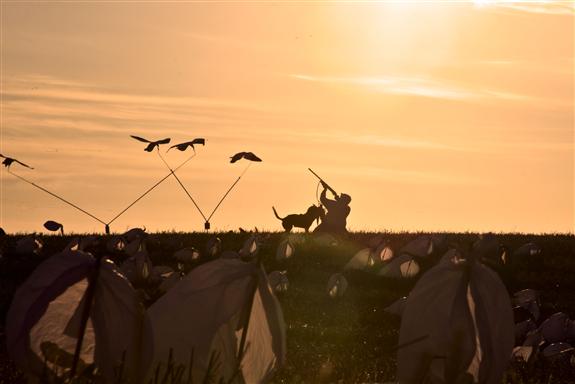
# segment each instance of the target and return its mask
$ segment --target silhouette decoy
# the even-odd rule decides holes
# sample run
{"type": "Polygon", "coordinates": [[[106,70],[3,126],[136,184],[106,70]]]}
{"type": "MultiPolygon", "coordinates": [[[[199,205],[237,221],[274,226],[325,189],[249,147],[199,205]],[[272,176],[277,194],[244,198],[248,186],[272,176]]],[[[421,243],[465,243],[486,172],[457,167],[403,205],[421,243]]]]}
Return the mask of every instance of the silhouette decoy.
{"type": "Polygon", "coordinates": [[[60,223],[51,220],[47,220],[43,225],[46,229],[53,232],[58,231],[60,231],[62,235],[64,234],[63,227],[64,226],[60,223]]]}
{"type": "Polygon", "coordinates": [[[148,152],[150,152],[155,148],[162,144],[167,144],[169,143],[171,139],[169,138],[164,139],[155,141],[151,141],[144,138],[132,135],[129,136],[141,142],[148,143],[148,145],[144,150],[148,152]]]}
{"type": "Polygon", "coordinates": [[[34,168],[28,165],[23,163],[16,159],[5,156],[1,154],[0,153],[0,157],[4,159],[2,162],[2,163],[5,167],[9,169],[10,166],[15,162],[25,167],[32,169],[34,169],[34,168]]]}
{"type": "Polygon", "coordinates": [[[263,161],[253,153],[251,152],[240,152],[233,155],[230,159],[230,163],[234,163],[243,158],[247,160],[258,162],[259,162],[263,161]]]}
{"type": "Polygon", "coordinates": [[[176,144],[170,147],[167,151],[171,150],[172,148],[176,148],[180,151],[184,151],[189,147],[191,147],[194,151],[195,153],[195,149],[194,145],[205,145],[205,139],[203,138],[196,138],[191,141],[176,144]]]}

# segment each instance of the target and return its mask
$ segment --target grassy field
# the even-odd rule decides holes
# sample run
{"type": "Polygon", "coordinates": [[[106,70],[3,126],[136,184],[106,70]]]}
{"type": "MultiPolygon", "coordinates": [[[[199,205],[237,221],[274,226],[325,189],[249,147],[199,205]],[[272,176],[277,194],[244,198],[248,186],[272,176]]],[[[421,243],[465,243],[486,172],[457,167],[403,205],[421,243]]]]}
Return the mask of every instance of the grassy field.
{"type": "MultiPolygon", "coordinates": [[[[394,381],[396,365],[394,348],[397,344],[400,318],[384,312],[384,308],[399,298],[408,294],[418,279],[396,280],[379,277],[369,271],[345,272],[350,285],[344,297],[333,301],[326,293],[326,284],[331,274],[342,271],[344,265],[357,251],[367,246],[376,235],[384,237],[395,251],[421,233],[352,233],[350,238],[336,246],[323,245],[311,240],[311,236],[301,235],[294,258],[279,262],[275,257],[277,245],[286,235],[279,233],[262,234],[264,240],[260,253],[266,271],[286,270],[290,283],[288,291],[280,295],[287,331],[287,362],[272,380],[277,383],[358,382],[369,383],[394,381]]],[[[515,260],[498,271],[510,293],[526,288],[540,290],[543,318],[560,310],[575,319],[575,237],[571,235],[542,235],[502,234],[497,237],[510,251],[528,242],[536,242],[542,249],[541,255],[515,260]]],[[[0,329],[2,340],[0,382],[16,382],[20,376],[7,357],[4,345],[4,319],[15,289],[42,259],[62,249],[71,237],[51,236],[39,236],[45,244],[40,256],[18,258],[9,254],[10,247],[17,239],[17,235],[2,239],[4,256],[0,262],[0,329]]],[[[147,247],[154,264],[174,266],[173,252],[185,246],[194,246],[200,250],[213,234],[197,233],[157,233],[148,236],[147,247]]],[[[512,364],[505,377],[506,383],[575,383],[575,369],[553,365],[541,360],[530,365],[512,364]]],[[[238,233],[220,233],[223,249],[238,250],[249,235],[238,233]]],[[[475,233],[445,234],[446,244],[470,244],[478,238],[475,233]]],[[[430,268],[442,254],[438,252],[424,264],[424,270],[430,268]]]]}

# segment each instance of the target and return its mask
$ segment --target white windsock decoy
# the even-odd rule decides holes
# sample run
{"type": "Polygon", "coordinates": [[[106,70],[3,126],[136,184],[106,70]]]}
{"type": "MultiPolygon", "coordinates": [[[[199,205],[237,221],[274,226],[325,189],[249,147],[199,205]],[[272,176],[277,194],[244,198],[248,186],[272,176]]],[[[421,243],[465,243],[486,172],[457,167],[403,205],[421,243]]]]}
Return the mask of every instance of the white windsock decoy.
{"type": "Polygon", "coordinates": [[[423,235],[418,237],[407,244],[400,249],[399,254],[406,254],[417,257],[424,258],[429,256],[433,253],[434,249],[434,244],[430,236],[423,235]]]}
{"type": "Polygon", "coordinates": [[[450,249],[444,254],[440,260],[440,263],[455,264],[457,264],[465,262],[465,258],[464,257],[459,250],[453,248],[451,249],[450,249]]]}
{"type": "Polygon", "coordinates": [[[73,251],[81,251],[85,252],[89,248],[97,246],[98,242],[98,237],[94,235],[90,235],[83,237],[76,237],[71,240],[66,246],[64,250],[73,251]]]}
{"type": "Polygon", "coordinates": [[[570,338],[571,334],[572,323],[569,318],[565,313],[559,312],[552,315],[548,318],[540,325],[539,329],[544,340],[549,343],[556,343],[566,341],[570,338]]]}
{"type": "Polygon", "coordinates": [[[196,248],[192,247],[187,247],[176,251],[173,255],[173,257],[180,262],[190,264],[188,263],[193,263],[197,261],[200,257],[200,253],[196,248]]]}
{"type": "Polygon", "coordinates": [[[106,248],[108,252],[120,252],[124,250],[127,244],[125,240],[120,236],[114,236],[108,240],[106,244],[106,248]]]}
{"type": "Polygon", "coordinates": [[[482,262],[485,262],[491,265],[501,265],[507,263],[506,257],[506,253],[505,249],[499,241],[496,235],[490,233],[480,235],[478,240],[473,244],[473,251],[476,256],[476,259],[482,262]]]}
{"type": "Polygon", "coordinates": [[[178,283],[180,282],[182,277],[180,273],[178,272],[174,272],[169,275],[170,276],[165,277],[159,285],[158,288],[159,292],[163,294],[167,293],[170,290],[178,283]]]}
{"type": "Polygon", "coordinates": [[[251,235],[244,243],[242,247],[238,253],[239,253],[240,257],[245,258],[252,258],[256,256],[259,250],[259,241],[257,235],[251,235]]]}
{"type": "Polygon", "coordinates": [[[278,246],[276,253],[276,260],[280,261],[282,260],[289,259],[294,256],[295,252],[295,248],[293,244],[291,243],[289,239],[286,239],[281,242],[278,246]]]}
{"type": "Polygon", "coordinates": [[[541,252],[541,248],[536,244],[531,242],[523,245],[518,248],[513,252],[513,256],[516,257],[520,258],[530,256],[535,256],[540,254],[541,252]]]}
{"type": "Polygon", "coordinates": [[[540,331],[537,329],[530,332],[526,335],[525,339],[521,345],[517,346],[513,349],[513,357],[518,360],[522,360],[527,363],[531,362],[535,360],[539,353],[539,347],[545,343],[542,336],[540,331]]]}
{"type": "Polygon", "coordinates": [[[313,237],[313,241],[316,245],[320,246],[329,247],[334,247],[338,246],[340,242],[337,238],[332,235],[328,233],[320,233],[322,234],[318,234],[313,237]]]}
{"type": "Polygon", "coordinates": [[[384,309],[385,312],[391,314],[401,317],[405,308],[405,306],[407,302],[407,296],[403,297],[402,297],[391,304],[384,309]]]}
{"type": "Polygon", "coordinates": [[[217,237],[211,237],[206,244],[205,250],[207,258],[214,258],[218,256],[221,253],[222,249],[222,244],[221,240],[217,237]]]}
{"type": "Polygon", "coordinates": [[[142,240],[147,236],[146,229],[144,228],[132,228],[126,232],[122,235],[124,239],[125,239],[127,243],[130,243],[136,240],[142,240]]]}
{"type": "Polygon", "coordinates": [[[32,236],[27,236],[20,239],[16,242],[15,252],[18,254],[38,254],[42,251],[43,243],[38,239],[32,236]]]}
{"type": "Polygon", "coordinates": [[[364,248],[356,253],[344,267],[344,270],[364,270],[373,266],[374,266],[375,262],[371,248],[364,248]]]}
{"type": "Polygon", "coordinates": [[[145,239],[135,238],[131,241],[126,243],[123,249],[124,254],[134,257],[138,252],[140,252],[146,251],[145,243],[145,239]]]}
{"type": "Polygon", "coordinates": [[[390,246],[385,243],[382,243],[375,249],[374,254],[374,259],[379,259],[379,261],[383,262],[387,262],[391,260],[394,256],[394,254],[393,250],[390,246]]]}
{"type": "Polygon", "coordinates": [[[512,299],[513,305],[519,307],[523,308],[529,312],[533,317],[536,322],[540,318],[539,298],[539,293],[532,289],[524,289],[514,294],[512,299]]]}
{"type": "Polygon", "coordinates": [[[347,290],[348,284],[347,280],[343,274],[339,273],[334,273],[336,274],[331,275],[328,281],[326,290],[329,296],[334,299],[339,298],[343,296],[347,290]]]}
{"type": "Polygon", "coordinates": [[[238,252],[231,250],[228,250],[221,252],[220,257],[222,259],[240,259],[240,255],[238,252]]]}
{"type": "Polygon", "coordinates": [[[545,359],[552,361],[556,361],[563,360],[568,364],[572,364],[575,352],[575,348],[569,344],[562,342],[558,342],[550,345],[543,349],[542,354],[545,359]]]}
{"type": "Polygon", "coordinates": [[[216,356],[217,370],[211,372],[214,382],[230,380],[238,367],[239,350],[244,352],[237,380],[247,383],[259,383],[269,381],[273,374],[285,361],[285,326],[280,305],[270,288],[265,272],[257,263],[243,261],[236,259],[216,259],[194,269],[148,309],[154,331],[154,363],[148,373],[151,378],[158,363],[166,364],[170,355],[174,364],[188,366],[193,353],[192,382],[202,382],[212,356],[216,356]]]}
{"type": "Polygon", "coordinates": [[[120,267],[122,274],[136,287],[142,286],[147,284],[149,279],[152,277],[153,265],[146,251],[138,251],[135,255],[125,260],[120,267]]]}
{"type": "Polygon", "coordinates": [[[403,254],[394,258],[393,258],[380,269],[378,273],[379,276],[394,278],[410,278],[416,276],[420,271],[420,265],[411,255],[403,254]]]}
{"type": "Polygon", "coordinates": [[[107,260],[96,261],[90,254],[78,251],[65,251],[51,257],[38,266],[30,276],[17,290],[8,313],[6,329],[8,351],[11,357],[23,371],[38,379],[51,372],[69,374],[85,314],[87,319],[78,365],[80,369],[94,363],[106,382],[112,382],[119,367],[123,365],[124,379],[133,382],[141,382],[143,369],[150,363],[152,355],[152,335],[149,320],[136,292],[111,261],[107,260]],[[93,278],[95,282],[92,300],[88,300],[90,311],[84,312],[89,282],[93,278]]]}
{"type": "Polygon", "coordinates": [[[287,291],[289,287],[289,281],[287,277],[287,271],[274,271],[268,274],[268,280],[270,285],[274,292],[278,293],[282,293],[287,291]]]}
{"type": "Polygon", "coordinates": [[[535,322],[531,319],[527,319],[527,320],[522,321],[515,324],[515,340],[517,344],[521,344],[529,333],[534,331],[537,330],[537,326],[535,322]]]}
{"type": "Polygon", "coordinates": [[[444,383],[456,383],[463,382],[487,384],[499,384],[513,350],[514,340],[513,312],[507,290],[495,272],[480,263],[468,260],[458,264],[440,263],[424,274],[410,293],[403,313],[399,337],[397,378],[400,384],[419,384],[423,382],[444,383]]]}

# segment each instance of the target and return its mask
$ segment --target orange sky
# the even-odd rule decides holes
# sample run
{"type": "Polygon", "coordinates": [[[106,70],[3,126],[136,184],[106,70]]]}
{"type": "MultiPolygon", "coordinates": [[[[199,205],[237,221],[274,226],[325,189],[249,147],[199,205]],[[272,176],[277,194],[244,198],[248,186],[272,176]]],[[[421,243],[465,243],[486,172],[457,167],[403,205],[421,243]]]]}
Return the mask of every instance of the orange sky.
{"type": "MultiPolygon", "coordinates": [[[[201,137],[208,139],[195,158],[177,173],[206,214],[245,167],[241,163],[229,164],[229,156],[240,151],[255,151],[265,162],[253,165],[211,220],[214,229],[282,229],[271,210],[273,204],[281,214],[301,213],[316,200],[316,182],[306,169],[311,166],[337,190],[352,195],[350,230],[408,230],[574,232],[574,13],[573,2],[470,1],[448,2],[240,2],[2,2],[1,152],[36,167],[33,171],[14,165],[12,170],[63,196],[107,221],[168,172],[155,153],[145,153],[141,144],[129,138],[130,133],[153,139],[171,137],[174,143],[201,137]]],[[[68,231],[102,231],[100,224],[1,170],[0,225],[7,231],[41,231],[45,219],[60,220],[68,231]]],[[[204,221],[172,177],[113,224],[112,230],[121,231],[134,226],[145,226],[150,230],[202,230],[204,221]]],[[[171,151],[165,158],[175,167],[187,154],[171,151]]]]}

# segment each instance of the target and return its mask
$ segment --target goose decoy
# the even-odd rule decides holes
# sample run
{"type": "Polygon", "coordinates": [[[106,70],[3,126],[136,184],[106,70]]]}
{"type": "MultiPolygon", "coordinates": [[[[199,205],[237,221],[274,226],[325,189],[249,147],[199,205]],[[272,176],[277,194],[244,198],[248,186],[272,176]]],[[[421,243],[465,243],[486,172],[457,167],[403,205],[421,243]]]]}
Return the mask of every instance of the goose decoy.
{"type": "Polygon", "coordinates": [[[263,160],[251,152],[241,152],[234,154],[231,158],[230,163],[234,163],[243,158],[247,160],[258,162],[260,162],[263,160]]]}
{"type": "Polygon", "coordinates": [[[180,151],[184,151],[189,147],[191,147],[194,151],[195,153],[195,149],[194,145],[205,145],[205,139],[203,138],[196,138],[191,141],[176,144],[170,147],[167,151],[171,150],[172,148],[176,148],[180,151]]]}
{"type": "Polygon", "coordinates": [[[0,153],[0,157],[4,159],[2,162],[2,163],[8,170],[13,163],[17,163],[25,167],[32,169],[34,169],[34,168],[24,163],[23,163],[16,159],[5,156],[1,154],[0,153]]]}
{"type": "Polygon", "coordinates": [[[167,144],[169,143],[171,139],[169,138],[164,139],[155,141],[151,141],[144,138],[132,135],[129,135],[133,138],[141,142],[148,143],[147,147],[143,150],[150,152],[155,148],[162,144],[167,144]]]}

